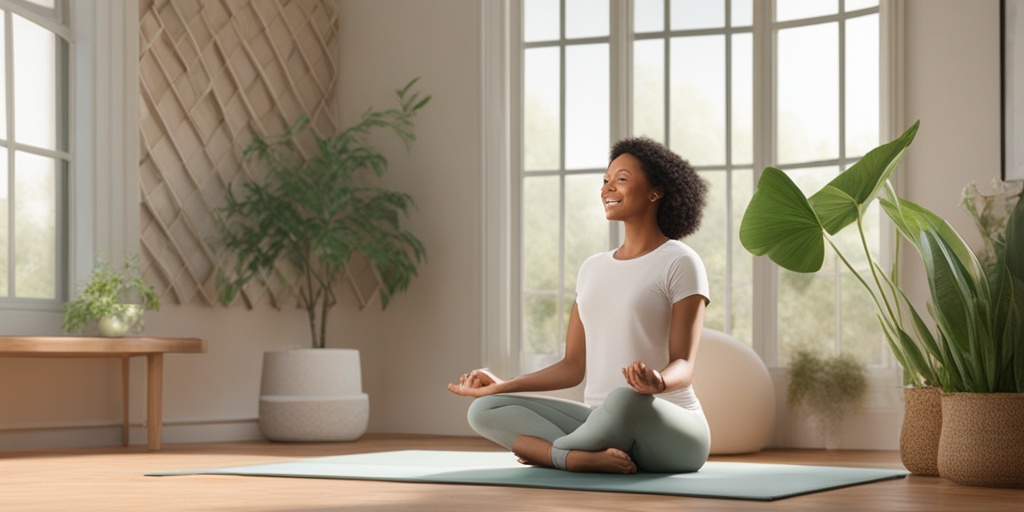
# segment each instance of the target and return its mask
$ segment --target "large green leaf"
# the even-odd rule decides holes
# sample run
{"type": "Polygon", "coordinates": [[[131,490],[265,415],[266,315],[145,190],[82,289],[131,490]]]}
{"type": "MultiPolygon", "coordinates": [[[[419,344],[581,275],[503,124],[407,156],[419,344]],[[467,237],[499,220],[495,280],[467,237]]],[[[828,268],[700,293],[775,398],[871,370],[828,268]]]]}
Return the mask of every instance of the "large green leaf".
{"type": "Polygon", "coordinates": [[[824,258],[824,240],[821,227],[815,214],[803,193],[784,172],[768,166],[764,171],[742,219],[740,229],[740,242],[750,253],[757,255],[767,255],[772,261],[789,270],[805,273],[816,272],[821,268],[824,258]]]}
{"type": "Polygon", "coordinates": [[[908,147],[915,138],[920,122],[918,121],[904,132],[900,137],[869,152],[857,162],[835,178],[821,190],[810,197],[809,202],[825,230],[830,234],[834,234],[855,221],[868,205],[872,202],[899,162],[908,147]]]}

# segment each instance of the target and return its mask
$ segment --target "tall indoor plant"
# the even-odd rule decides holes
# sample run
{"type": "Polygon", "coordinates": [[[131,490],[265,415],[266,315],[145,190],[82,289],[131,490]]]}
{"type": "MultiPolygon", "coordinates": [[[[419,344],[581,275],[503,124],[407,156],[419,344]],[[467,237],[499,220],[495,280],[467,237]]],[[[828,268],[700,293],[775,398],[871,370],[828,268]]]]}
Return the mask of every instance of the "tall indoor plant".
{"type": "MultiPolygon", "coordinates": [[[[897,196],[888,179],[916,135],[920,123],[916,123],[898,138],[873,150],[810,197],[806,197],[783,171],[769,167],[764,171],[741,223],[740,242],[754,255],[765,255],[784,268],[798,272],[816,272],[823,262],[826,242],[869,292],[878,309],[878,317],[893,354],[904,369],[908,385],[939,385],[944,392],[943,405],[953,393],[993,394],[1006,393],[1024,397],[1024,326],[1024,205],[1016,206],[1006,227],[1006,245],[999,264],[988,276],[977,258],[956,231],[941,217],[921,206],[897,196]],[[864,211],[882,193],[881,206],[904,240],[910,243],[922,258],[931,294],[927,309],[935,326],[930,327],[900,287],[895,265],[888,273],[871,256],[862,226],[864,211]],[[857,271],[831,237],[854,222],[858,228],[870,270],[867,276],[857,271]]],[[[946,439],[944,409],[942,437],[946,439]]]]}
{"type": "Polygon", "coordinates": [[[387,109],[368,109],[355,124],[335,135],[321,138],[306,131],[309,119],[301,116],[284,134],[272,138],[257,134],[243,152],[246,160],[265,171],[260,179],[244,183],[240,194],[229,186],[225,205],[218,210],[224,250],[234,259],[228,271],[219,272],[217,282],[221,303],[228,304],[251,282],[262,286],[271,275],[296,275],[297,302],[307,313],[312,352],[282,351],[265,354],[260,409],[261,428],[273,440],[339,440],[358,437],[365,430],[368,407],[362,394],[356,350],[326,349],[328,313],[336,303],[336,289],[353,255],[358,254],[367,259],[381,284],[379,291],[382,308],[386,308],[392,296],[406,289],[426,256],[424,244],[400,223],[414,204],[410,195],[380,186],[374,180],[386,174],[387,158],[364,138],[376,130],[390,131],[399,137],[408,149],[415,138],[412,119],[432,99],[412,90],[417,78],[396,91],[398,107],[387,109]],[[355,425],[347,433],[339,435],[296,418],[330,417],[326,423],[355,425]],[[321,377],[309,377],[309,385],[297,385],[291,374],[308,374],[315,367],[327,373],[321,377]],[[342,373],[323,361],[332,357],[343,357],[350,369],[342,373]],[[316,148],[311,156],[304,156],[297,148],[310,146],[316,148]],[[338,404],[354,395],[356,403],[351,407],[338,404]],[[325,395],[314,404],[305,399],[312,394],[325,395]],[[343,379],[335,386],[326,384],[332,379],[343,379]],[[352,421],[353,413],[364,419],[352,421]],[[324,407],[330,410],[307,410],[324,407]]]}

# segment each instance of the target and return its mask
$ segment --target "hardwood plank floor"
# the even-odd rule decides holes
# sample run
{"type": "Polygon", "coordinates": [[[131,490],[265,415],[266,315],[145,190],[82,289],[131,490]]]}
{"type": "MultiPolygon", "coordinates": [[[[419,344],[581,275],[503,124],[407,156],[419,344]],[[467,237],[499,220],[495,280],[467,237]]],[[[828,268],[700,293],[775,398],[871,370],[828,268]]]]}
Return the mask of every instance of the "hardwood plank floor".
{"type": "MultiPolygon", "coordinates": [[[[307,512],[385,510],[446,511],[521,511],[726,510],[731,511],[790,510],[867,511],[911,510],[944,511],[1024,510],[1024,491],[962,487],[940,478],[914,477],[835,490],[771,502],[688,498],[664,496],[462,485],[444,485],[332,480],[222,476],[144,477],[144,473],[153,471],[258,464],[312,457],[402,449],[496,450],[494,445],[480,438],[396,435],[367,435],[358,442],[330,444],[282,444],[262,442],[167,445],[159,452],[149,452],[143,447],[119,447],[0,453],[0,511],[202,511],[307,512]]],[[[897,452],[875,451],[771,450],[751,455],[712,458],[715,460],[891,468],[902,468],[897,452]]]]}

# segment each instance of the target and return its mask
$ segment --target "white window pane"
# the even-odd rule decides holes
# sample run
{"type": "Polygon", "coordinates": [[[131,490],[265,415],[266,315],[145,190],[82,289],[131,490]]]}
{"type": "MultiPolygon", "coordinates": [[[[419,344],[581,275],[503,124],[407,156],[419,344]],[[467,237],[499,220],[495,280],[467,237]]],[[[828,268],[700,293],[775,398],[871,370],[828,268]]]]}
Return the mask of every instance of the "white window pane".
{"type": "MultiPolygon", "coordinates": [[[[728,254],[727,241],[729,234],[728,184],[726,171],[700,171],[699,174],[708,184],[707,202],[699,230],[683,240],[698,253],[704,263],[709,282],[709,290],[713,301],[724,301],[726,296],[726,287],[728,283],[728,254]]],[[[708,308],[705,313],[705,326],[722,331],[726,330],[726,308],[708,308]]]]}
{"type": "MultiPolygon", "coordinates": [[[[752,168],[732,170],[731,180],[732,214],[732,243],[730,256],[732,264],[730,276],[731,282],[731,294],[728,306],[731,324],[731,334],[737,339],[749,345],[753,343],[753,265],[754,257],[742,245],[739,240],[740,222],[753,194],[754,176],[752,168]]],[[[724,304],[725,296],[720,303],[724,304]]]]}
{"type": "Polygon", "coordinates": [[[55,0],[25,0],[27,1],[45,8],[51,9],[55,8],[55,0]]]}
{"type": "Polygon", "coordinates": [[[838,158],[838,29],[835,23],[785,29],[778,32],[777,151],[779,163],[787,163],[838,158]]]}
{"type": "Polygon", "coordinates": [[[14,41],[15,133],[18,142],[49,149],[56,149],[57,117],[56,44],[56,35],[25,19],[15,15],[13,26],[14,41]]]}
{"type": "Polygon", "coordinates": [[[695,165],[720,165],[725,163],[725,68],[724,35],[673,38],[671,42],[670,101],[670,147],[695,165]]]}
{"type": "Polygon", "coordinates": [[[560,33],[560,9],[559,0],[525,0],[523,4],[523,21],[524,41],[529,42],[535,41],[558,40],[560,33]]]}
{"type": "MultiPolygon", "coordinates": [[[[786,365],[795,352],[802,349],[818,351],[827,354],[834,354],[836,345],[836,286],[834,274],[830,273],[802,274],[779,268],[778,279],[778,356],[780,364],[786,365]]],[[[826,247],[826,260],[834,257],[830,248],[826,247]]]]}
{"type": "Polygon", "coordinates": [[[578,271],[583,261],[590,256],[609,249],[609,223],[606,219],[603,205],[600,196],[603,174],[570,175],[565,177],[565,249],[564,253],[565,275],[564,291],[574,293],[578,271]]]}
{"type": "Polygon", "coordinates": [[[523,268],[524,298],[523,325],[526,353],[554,353],[558,351],[559,326],[557,311],[559,280],[558,263],[560,258],[559,237],[559,223],[561,190],[558,176],[526,177],[523,184],[523,268]]]}
{"type": "Polygon", "coordinates": [[[751,34],[737,34],[733,36],[732,53],[732,134],[732,164],[737,165],[749,165],[753,163],[753,50],[751,34]]]}
{"type": "Polygon", "coordinates": [[[878,14],[853,18],[846,23],[846,156],[859,156],[879,145],[879,47],[878,14]]]}
{"type": "Polygon", "coordinates": [[[559,135],[560,131],[560,65],[559,48],[532,48],[525,51],[524,64],[524,168],[528,170],[559,169],[560,153],[559,135]]]}
{"type": "Polygon", "coordinates": [[[600,37],[609,35],[609,7],[608,0],[566,0],[566,38],[600,37]]]}
{"type": "Polygon", "coordinates": [[[16,297],[50,299],[56,298],[56,220],[57,216],[56,193],[56,169],[54,160],[18,151],[15,156],[15,204],[14,219],[15,241],[15,293],[16,297]]]}
{"type": "Polygon", "coordinates": [[[670,26],[672,30],[698,29],[723,27],[725,23],[725,9],[724,0],[671,0],[670,7],[670,26]]]}
{"type": "Polygon", "coordinates": [[[854,11],[867,8],[878,7],[879,3],[878,0],[846,0],[844,6],[845,12],[854,11]]]}
{"type": "Polygon", "coordinates": [[[888,351],[882,329],[877,319],[877,308],[867,291],[856,277],[844,268],[840,277],[841,323],[842,352],[851,355],[867,365],[884,365],[888,351]]]}
{"type": "Polygon", "coordinates": [[[776,5],[776,21],[782,22],[792,20],[810,18],[819,16],[830,15],[838,13],[838,2],[835,0],[777,0],[776,5]]]}
{"type": "Polygon", "coordinates": [[[634,0],[634,26],[636,32],[654,32],[664,30],[664,4],[663,0],[634,0]]]}
{"type": "Polygon", "coordinates": [[[648,137],[661,142],[665,142],[665,80],[664,61],[665,39],[654,39],[652,40],[639,40],[634,42],[633,105],[634,134],[648,137]]]}
{"type": "Polygon", "coordinates": [[[6,297],[10,296],[9,284],[9,257],[7,249],[10,241],[9,217],[8,217],[10,198],[8,184],[9,177],[8,170],[8,153],[6,148],[0,147],[0,297],[6,297]]]}
{"type": "Polygon", "coordinates": [[[732,0],[730,8],[731,8],[731,25],[735,27],[747,27],[752,25],[753,11],[752,0],[732,0]]]}
{"type": "MultiPolygon", "coordinates": [[[[6,66],[0,64],[0,119],[6,120],[8,116],[6,99],[7,93],[6,66]]],[[[0,56],[6,55],[6,24],[0,23],[0,56]]],[[[0,139],[5,139],[8,137],[7,130],[7,122],[0,122],[0,139]]],[[[2,21],[5,15],[5,11],[0,10],[0,22],[2,21]]]]}
{"type": "Polygon", "coordinates": [[[565,102],[566,118],[565,169],[606,168],[610,136],[609,61],[609,44],[573,45],[566,48],[566,79],[565,102]]]}
{"type": "Polygon", "coordinates": [[[826,167],[821,167],[787,170],[786,173],[793,181],[803,194],[808,197],[818,191],[822,188],[838,175],[839,171],[837,167],[830,166],[826,167]]]}

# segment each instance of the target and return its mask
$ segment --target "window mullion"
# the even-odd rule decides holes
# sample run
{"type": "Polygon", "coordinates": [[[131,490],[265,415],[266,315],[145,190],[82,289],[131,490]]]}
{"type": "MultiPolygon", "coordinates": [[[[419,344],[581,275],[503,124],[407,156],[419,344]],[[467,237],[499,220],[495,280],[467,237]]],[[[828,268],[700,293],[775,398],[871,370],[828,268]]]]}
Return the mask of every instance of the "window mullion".
{"type": "MultiPolygon", "coordinates": [[[[610,36],[609,40],[610,76],[610,114],[609,147],[617,141],[633,134],[633,62],[632,53],[633,31],[633,0],[610,1],[610,36]]],[[[621,244],[620,223],[609,222],[609,250],[617,247],[621,244]]]]}
{"type": "Polygon", "coordinates": [[[7,244],[5,248],[7,260],[7,288],[5,298],[15,298],[16,255],[15,250],[16,231],[15,212],[16,197],[15,174],[16,135],[15,130],[14,71],[13,16],[9,10],[5,10],[3,19],[4,27],[4,54],[5,78],[6,126],[8,144],[6,158],[7,173],[6,177],[8,194],[7,211],[7,244]]]}
{"type": "MultiPolygon", "coordinates": [[[[773,3],[765,2],[753,2],[753,86],[754,94],[753,103],[754,147],[753,160],[755,185],[763,170],[774,161],[774,136],[775,110],[774,91],[776,86],[774,67],[775,55],[774,34],[771,22],[773,3]]],[[[753,348],[758,352],[769,367],[778,366],[777,295],[777,268],[766,256],[753,259],[753,302],[752,319],[753,327],[752,340],[753,348]]]]}

